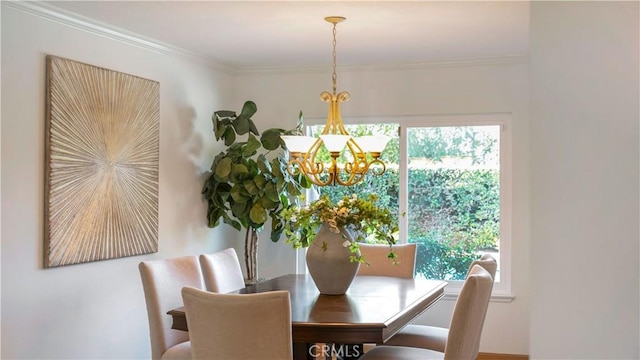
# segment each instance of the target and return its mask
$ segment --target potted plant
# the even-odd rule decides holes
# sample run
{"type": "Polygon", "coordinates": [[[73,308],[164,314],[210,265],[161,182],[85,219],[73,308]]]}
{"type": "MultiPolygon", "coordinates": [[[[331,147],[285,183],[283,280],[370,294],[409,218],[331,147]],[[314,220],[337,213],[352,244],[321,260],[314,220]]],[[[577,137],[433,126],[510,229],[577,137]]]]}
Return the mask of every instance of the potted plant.
{"type": "Polygon", "coordinates": [[[344,294],[354,278],[361,263],[365,263],[366,259],[359,252],[358,242],[385,243],[389,245],[389,260],[395,263],[397,259],[392,247],[396,242],[399,230],[397,220],[388,209],[376,205],[377,195],[372,194],[365,198],[359,197],[355,194],[350,197],[345,195],[339,202],[334,204],[326,194],[307,206],[291,205],[280,213],[285,222],[284,231],[288,241],[295,248],[309,247],[306,259],[310,274],[322,294],[335,295],[344,294]]]}
{"type": "Polygon", "coordinates": [[[208,205],[207,210],[208,227],[214,228],[224,222],[237,230],[246,229],[245,240],[245,263],[247,271],[247,283],[258,281],[257,264],[258,234],[263,228],[266,222],[271,218],[271,240],[277,243],[284,230],[285,224],[282,214],[282,210],[296,204],[304,188],[309,188],[312,184],[302,175],[291,176],[286,170],[287,160],[284,155],[285,145],[280,136],[294,134],[300,131],[302,117],[300,113],[298,128],[291,130],[274,128],[265,130],[261,136],[251,117],[257,112],[257,105],[252,101],[245,101],[240,114],[227,110],[215,111],[212,117],[215,140],[223,140],[227,148],[214,157],[211,167],[211,171],[204,183],[202,194],[208,205]],[[238,136],[245,136],[247,140],[239,141],[238,136]],[[270,152],[282,150],[278,155],[270,152]]]}

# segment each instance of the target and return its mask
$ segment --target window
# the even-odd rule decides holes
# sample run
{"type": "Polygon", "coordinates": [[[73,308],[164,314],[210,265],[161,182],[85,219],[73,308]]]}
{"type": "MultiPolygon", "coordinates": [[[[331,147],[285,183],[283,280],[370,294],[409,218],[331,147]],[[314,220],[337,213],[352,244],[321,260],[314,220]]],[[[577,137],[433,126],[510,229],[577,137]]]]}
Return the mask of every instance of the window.
{"type": "MultiPolygon", "coordinates": [[[[511,149],[510,114],[469,115],[425,116],[400,117],[393,123],[373,122],[346,126],[351,135],[358,136],[382,132],[393,137],[381,157],[387,165],[387,172],[381,176],[368,175],[361,183],[351,187],[329,186],[319,188],[319,193],[327,193],[334,201],[346,194],[378,194],[378,203],[399,209],[400,241],[418,243],[416,276],[450,281],[449,290],[460,287],[470,263],[484,252],[492,252],[499,264],[493,293],[508,293],[510,289],[510,180],[510,153],[511,149]]],[[[322,124],[308,127],[312,135],[322,130],[322,124]]]]}

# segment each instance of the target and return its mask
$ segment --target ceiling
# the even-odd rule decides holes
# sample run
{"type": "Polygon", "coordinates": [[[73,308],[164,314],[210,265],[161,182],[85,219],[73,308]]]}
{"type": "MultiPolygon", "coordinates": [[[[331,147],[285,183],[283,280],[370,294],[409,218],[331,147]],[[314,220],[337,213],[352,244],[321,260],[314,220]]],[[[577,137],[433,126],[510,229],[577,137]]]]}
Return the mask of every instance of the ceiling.
{"type": "Polygon", "coordinates": [[[332,47],[332,25],[324,20],[325,16],[345,16],[347,20],[337,25],[337,66],[408,64],[529,55],[529,3],[525,1],[326,1],[52,1],[40,2],[49,8],[70,16],[151,41],[186,50],[220,64],[239,69],[286,67],[330,66],[332,47]]]}

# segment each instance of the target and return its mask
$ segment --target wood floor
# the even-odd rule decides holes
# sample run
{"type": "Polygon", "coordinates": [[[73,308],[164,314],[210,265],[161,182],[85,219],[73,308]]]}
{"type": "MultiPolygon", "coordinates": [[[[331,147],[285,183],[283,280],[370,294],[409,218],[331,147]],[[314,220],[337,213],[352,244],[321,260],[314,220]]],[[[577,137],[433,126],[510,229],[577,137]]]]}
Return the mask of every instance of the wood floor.
{"type": "Polygon", "coordinates": [[[530,356],[526,355],[506,354],[487,353],[484,353],[480,352],[478,356],[477,360],[528,360],[530,356]]]}

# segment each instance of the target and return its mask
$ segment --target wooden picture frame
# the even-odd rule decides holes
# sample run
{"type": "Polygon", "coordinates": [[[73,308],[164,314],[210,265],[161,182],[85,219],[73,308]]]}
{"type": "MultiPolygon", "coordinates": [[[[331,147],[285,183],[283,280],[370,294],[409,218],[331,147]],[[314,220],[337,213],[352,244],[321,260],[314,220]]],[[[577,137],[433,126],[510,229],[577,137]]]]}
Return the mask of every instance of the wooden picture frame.
{"type": "Polygon", "coordinates": [[[159,116],[159,82],[153,81],[55,56],[47,55],[46,60],[45,201],[45,267],[54,267],[158,252],[159,116]]]}

